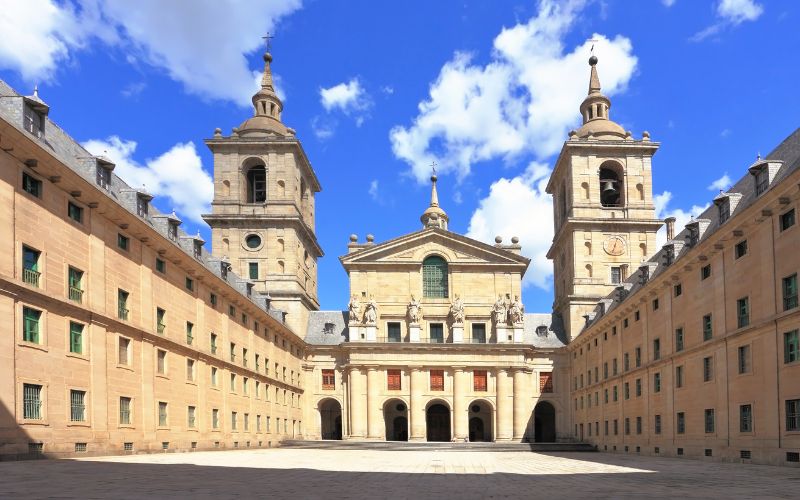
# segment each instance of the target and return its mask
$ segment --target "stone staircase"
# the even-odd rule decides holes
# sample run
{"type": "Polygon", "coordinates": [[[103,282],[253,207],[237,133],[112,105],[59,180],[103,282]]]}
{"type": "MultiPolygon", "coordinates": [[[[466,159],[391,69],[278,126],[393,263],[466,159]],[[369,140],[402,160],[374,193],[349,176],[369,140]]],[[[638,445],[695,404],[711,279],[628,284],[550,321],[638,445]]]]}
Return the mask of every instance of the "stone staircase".
{"type": "Polygon", "coordinates": [[[483,442],[408,442],[386,441],[328,440],[284,440],[280,446],[285,448],[306,449],[368,450],[417,451],[431,450],[444,451],[452,451],[471,450],[493,452],[597,452],[597,448],[587,443],[567,442],[561,443],[505,443],[483,442]]]}

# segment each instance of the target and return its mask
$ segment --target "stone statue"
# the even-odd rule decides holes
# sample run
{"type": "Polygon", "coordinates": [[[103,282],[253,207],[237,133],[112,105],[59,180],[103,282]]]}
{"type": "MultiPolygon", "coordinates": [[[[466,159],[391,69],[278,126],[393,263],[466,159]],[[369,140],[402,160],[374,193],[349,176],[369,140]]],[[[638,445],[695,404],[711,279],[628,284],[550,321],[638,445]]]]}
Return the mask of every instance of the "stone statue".
{"type": "Polygon", "coordinates": [[[524,311],[524,307],[520,300],[518,295],[514,295],[514,299],[510,305],[508,314],[510,324],[514,325],[518,325],[523,323],[524,311]]]}
{"type": "Polygon", "coordinates": [[[499,295],[497,300],[492,308],[492,320],[495,325],[500,325],[506,321],[506,304],[502,296],[499,295]]]}
{"type": "Polygon", "coordinates": [[[414,324],[418,324],[420,321],[422,313],[422,307],[419,300],[412,295],[411,300],[407,307],[408,317],[410,323],[414,324]]]}
{"type": "Polygon", "coordinates": [[[364,315],[364,323],[367,325],[375,325],[377,321],[377,304],[373,297],[371,297],[369,302],[366,305],[364,315]]]}
{"type": "Polygon", "coordinates": [[[361,305],[357,295],[352,295],[348,308],[349,308],[349,322],[358,323],[360,319],[361,305]]]}
{"type": "Polygon", "coordinates": [[[450,315],[452,316],[454,325],[462,325],[464,321],[464,306],[462,301],[459,295],[456,295],[454,300],[450,307],[450,315]]]}

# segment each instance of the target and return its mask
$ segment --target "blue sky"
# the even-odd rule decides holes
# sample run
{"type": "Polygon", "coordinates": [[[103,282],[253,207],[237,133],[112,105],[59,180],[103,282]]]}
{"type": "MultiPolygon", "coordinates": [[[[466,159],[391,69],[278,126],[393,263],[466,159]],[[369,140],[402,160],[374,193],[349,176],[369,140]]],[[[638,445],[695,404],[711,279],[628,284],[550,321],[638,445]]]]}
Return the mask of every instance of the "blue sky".
{"type": "Polygon", "coordinates": [[[663,145],[654,160],[654,188],[659,216],[678,215],[679,223],[704,206],[727,181],[743,175],[758,153],[766,154],[797,126],[798,37],[800,6],[794,1],[737,0],[705,1],[674,0],[541,2],[483,1],[366,1],[274,0],[269,2],[141,0],[134,8],[121,0],[96,1],[10,0],[0,12],[0,77],[24,93],[38,83],[41,97],[51,106],[51,118],[94,152],[107,151],[129,183],[143,183],[158,195],[155,204],[162,210],[178,209],[187,230],[211,236],[197,215],[208,210],[212,159],[203,142],[219,126],[226,134],[252,114],[249,102],[262,64],[262,34],[273,32],[273,67],[285,105],[282,121],[296,130],[324,188],[317,198],[317,235],[326,255],[320,262],[319,289],[322,308],[342,308],[348,299],[347,278],[336,257],[345,253],[349,234],[373,234],[379,242],[420,228],[419,216],[429,201],[428,166],[433,159],[440,165],[440,202],[450,216],[450,229],[485,241],[520,236],[523,252],[534,260],[525,281],[524,300],[528,311],[549,311],[552,302],[551,265],[544,257],[552,236],[550,201],[542,188],[568,130],[579,124],[578,107],[587,90],[589,46],[594,43],[603,90],[612,100],[611,118],[638,137],[646,130],[663,145]]]}

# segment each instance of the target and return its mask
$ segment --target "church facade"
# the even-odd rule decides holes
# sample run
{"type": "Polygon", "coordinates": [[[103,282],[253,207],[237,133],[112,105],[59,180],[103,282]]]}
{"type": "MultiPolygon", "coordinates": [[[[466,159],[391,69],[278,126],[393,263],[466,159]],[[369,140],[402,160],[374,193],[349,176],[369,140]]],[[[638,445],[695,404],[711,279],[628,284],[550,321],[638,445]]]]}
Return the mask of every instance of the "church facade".
{"type": "Polygon", "coordinates": [[[595,57],[590,58],[589,93],[579,108],[583,123],[564,143],[546,190],[553,196],[555,236],[547,256],[554,262],[554,311],[536,314],[525,310],[521,283],[529,263],[517,238],[486,244],[449,231],[449,216],[438,200],[436,175],[431,177],[431,200],[420,216],[420,230],[382,242],[351,235],[340,261],[349,276],[349,302],[334,310],[319,310],[317,260],[324,255],[315,235],[315,196],[323,189],[295,131],[282,122],[283,104],[273,89],[270,54],[265,54],[261,88],[253,97],[253,115],[226,135],[218,128],[206,142],[214,157],[214,197],[206,219],[212,234],[210,254],[201,238],[183,233],[177,214],[160,214],[151,204],[152,196],[115,176],[111,160],[91,155],[48,119],[49,108],[37,95],[21,96],[0,81],[6,99],[0,100],[0,192],[3,256],[0,262],[0,308],[10,320],[0,326],[0,458],[275,446],[288,439],[420,441],[587,442],[608,451],[782,464],[800,462],[800,349],[795,214],[800,196],[800,132],[795,132],[771,153],[747,167],[747,174],[684,229],[656,218],[652,184],[653,158],[660,145],[645,132],[638,139],[609,118],[611,102],[602,92],[595,57]],[[659,248],[655,234],[666,222],[668,242],[659,248]]]}

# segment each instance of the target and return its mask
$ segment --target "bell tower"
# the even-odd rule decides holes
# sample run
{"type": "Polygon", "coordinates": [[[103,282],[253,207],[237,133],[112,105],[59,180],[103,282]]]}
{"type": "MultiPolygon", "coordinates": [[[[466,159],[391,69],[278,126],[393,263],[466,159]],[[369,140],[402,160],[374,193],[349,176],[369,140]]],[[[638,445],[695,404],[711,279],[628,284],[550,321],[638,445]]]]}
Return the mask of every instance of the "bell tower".
{"type": "Polygon", "coordinates": [[[554,238],[547,255],[554,263],[555,313],[560,314],[571,340],[579,334],[585,323],[584,316],[593,310],[597,302],[613,291],[655,251],[656,233],[663,221],[656,219],[652,193],[652,158],[660,144],[651,141],[647,131],[639,141],[609,118],[610,100],[602,94],[597,68],[598,58],[591,55],[589,91],[580,108],[583,124],[577,131],[572,130],[563,146],[546,189],[553,196],[554,212],[554,238]]]}
{"type": "Polygon", "coordinates": [[[254,114],[226,137],[217,128],[212,138],[205,141],[214,156],[214,195],[211,214],[204,215],[204,219],[212,228],[212,254],[230,263],[238,275],[254,283],[253,291],[270,296],[274,307],[287,313],[286,323],[301,335],[307,324],[308,311],[319,309],[317,290],[317,259],[323,255],[315,234],[315,195],[321,188],[315,173],[293,129],[284,125],[281,119],[283,104],[275,91],[271,70],[272,55],[267,51],[263,56],[264,70],[260,88],[252,98],[254,114]]]}

